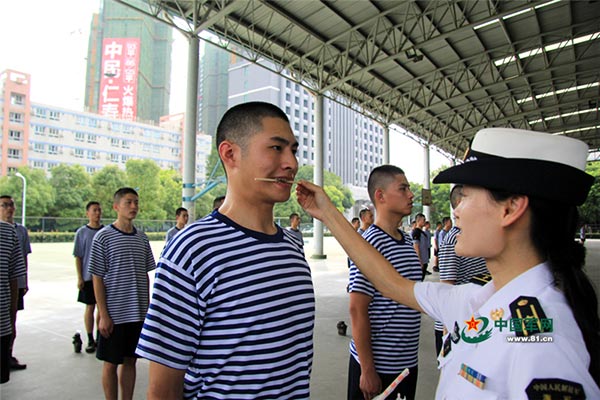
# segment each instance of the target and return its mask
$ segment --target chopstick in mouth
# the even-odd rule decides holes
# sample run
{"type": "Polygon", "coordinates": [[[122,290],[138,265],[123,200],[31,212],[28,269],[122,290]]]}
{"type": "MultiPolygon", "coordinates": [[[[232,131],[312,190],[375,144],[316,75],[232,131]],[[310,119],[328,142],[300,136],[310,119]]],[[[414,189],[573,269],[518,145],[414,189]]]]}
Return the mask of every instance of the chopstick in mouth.
{"type": "Polygon", "coordinates": [[[289,180],[284,178],[254,178],[256,182],[257,181],[271,182],[282,183],[292,184],[297,183],[293,180],[289,180]]]}

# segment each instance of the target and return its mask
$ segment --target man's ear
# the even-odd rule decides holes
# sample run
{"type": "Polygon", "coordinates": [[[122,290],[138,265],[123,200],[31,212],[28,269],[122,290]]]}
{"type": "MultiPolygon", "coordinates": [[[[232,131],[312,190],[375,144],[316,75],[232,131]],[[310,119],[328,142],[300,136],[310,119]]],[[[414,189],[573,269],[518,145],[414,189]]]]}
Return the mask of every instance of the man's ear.
{"type": "Polygon", "coordinates": [[[226,168],[230,168],[234,167],[238,160],[238,153],[240,149],[237,145],[229,141],[225,140],[219,144],[218,149],[218,153],[221,160],[226,168]]]}
{"type": "Polygon", "coordinates": [[[380,189],[376,189],[374,193],[374,199],[378,202],[382,202],[384,199],[384,193],[383,189],[379,188],[380,189]]]}
{"type": "Polygon", "coordinates": [[[504,226],[508,226],[513,224],[523,216],[527,210],[529,205],[529,200],[528,196],[522,195],[514,195],[504,201],[504,212],[502,224],[504,226]]]}

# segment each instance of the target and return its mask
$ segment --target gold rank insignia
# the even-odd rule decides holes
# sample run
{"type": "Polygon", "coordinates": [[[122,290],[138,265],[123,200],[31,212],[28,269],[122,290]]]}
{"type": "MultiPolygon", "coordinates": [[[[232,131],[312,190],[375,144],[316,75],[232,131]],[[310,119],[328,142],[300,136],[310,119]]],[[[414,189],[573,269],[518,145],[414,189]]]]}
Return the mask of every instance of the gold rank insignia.
{"type": "Polygon", "coordinates": [[[525,296],[520,296],[509,305],[512,316],[511,321],[511,330],[515,330],[516,336],[528,336],[539,333],[550,332],[552,331],[552,324],[547,322],[552,322],[546,316],[537,298],[525,296]]]}
{"type": "Polygon", "coordinates": [[[486,284],[492,280],[492,278],[491,274],[487,273],[483,273],[481,274],[475,275],[470,279],[470,283],[474,283],[482,286],[486,284]]]}
{"type": "Polygon", "coordinates": [[[503,308],[497,308],[499,309],[495,309],[491,310],[490,315],[491,319],[495,321],[501,320],[504,315],[504,311],[503,308]]]}

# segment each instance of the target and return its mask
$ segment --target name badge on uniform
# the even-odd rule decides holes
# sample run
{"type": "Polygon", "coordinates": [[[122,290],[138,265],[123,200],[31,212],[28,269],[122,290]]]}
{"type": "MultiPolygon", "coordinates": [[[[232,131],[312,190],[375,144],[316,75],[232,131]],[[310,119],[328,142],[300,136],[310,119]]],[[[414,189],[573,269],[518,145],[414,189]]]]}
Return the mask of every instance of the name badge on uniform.
{"type": "Polygon", "coordinates": [[[461,367],[459,374],[461,376],[474,385],[480,389],[484,390],[485,382],[487,377],[484,375],[463,363],[462,362],[461,367]]]}

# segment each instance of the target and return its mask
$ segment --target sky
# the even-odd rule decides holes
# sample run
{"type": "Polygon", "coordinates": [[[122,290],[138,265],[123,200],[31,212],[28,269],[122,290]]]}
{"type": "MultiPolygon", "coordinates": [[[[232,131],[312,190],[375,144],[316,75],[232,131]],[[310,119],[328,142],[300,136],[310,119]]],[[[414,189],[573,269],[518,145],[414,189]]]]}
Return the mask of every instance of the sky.
{"type": "MultiPolygon", "coordinates": [[[[9,69],[31,74],[31,100],[36,103],[41,103],[81,111],[84,103],[86,60],[90,26],[93,13],[99,11],[101,0],[21,0],[3,3],[0,21],[0,72],[9,69]]],[[[409,181],[422,183],[424,178],[423,153],[422,147],[412,139],[397,132],[390,132],[390,162],[402,168],[405,172],[409,181]]],[[[187,61],[173,63],[172,70],[170,113],[174,114],[185,110],[185,79],[187,75],[187,61]]],[[[179,32],[174,32],[173,58],[187,60],[187,42],[179,32]]],[[[450,165],[450,161],[433,149],[430,153],[431,172],[444,165],[450,165]]]]}

